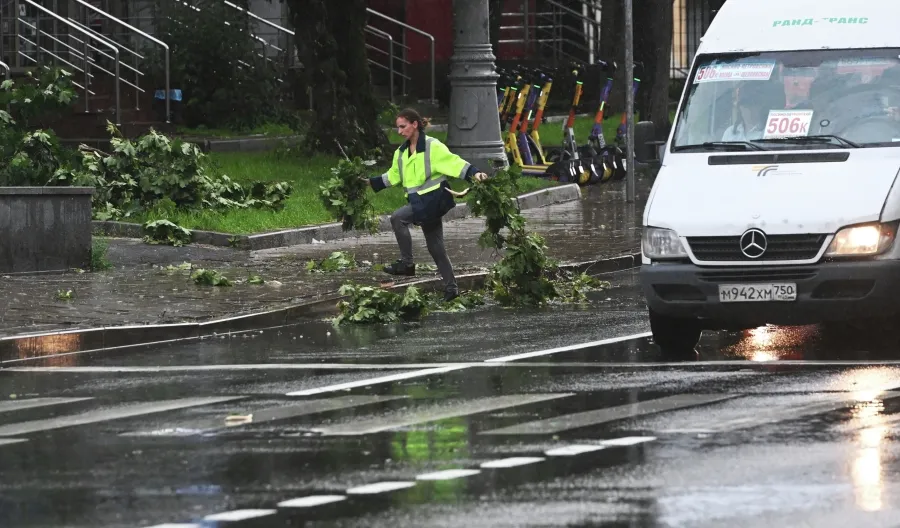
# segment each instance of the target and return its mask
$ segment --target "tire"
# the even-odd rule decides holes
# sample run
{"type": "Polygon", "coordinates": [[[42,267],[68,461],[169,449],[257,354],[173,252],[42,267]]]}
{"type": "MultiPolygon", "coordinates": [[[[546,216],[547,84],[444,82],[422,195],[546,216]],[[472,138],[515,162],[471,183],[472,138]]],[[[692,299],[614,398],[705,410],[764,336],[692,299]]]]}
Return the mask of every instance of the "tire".
{"type": "Polygon", "coordinates": [[[670,317],[659,314],[649,309],[650,324],[654,342],[659,346],[664,356],[680,359],[688,359],[696,356],[695,348],[701,336],[702,328],[697,320],[670,317]]]}

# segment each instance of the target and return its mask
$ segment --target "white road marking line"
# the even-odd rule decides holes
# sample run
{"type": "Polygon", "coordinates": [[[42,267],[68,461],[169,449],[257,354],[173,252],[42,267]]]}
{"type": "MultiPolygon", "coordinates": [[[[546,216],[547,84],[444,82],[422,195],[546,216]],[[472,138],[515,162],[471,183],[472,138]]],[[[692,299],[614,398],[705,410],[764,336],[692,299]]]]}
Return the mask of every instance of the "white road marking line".
{"type": "Polygon", "coordinates": [[[362,387],[367,387],[373,385],[387,383],[437,374],[440,374],[462,369],[466,367],[441,367],[421,370],[399,374],[380,377],[333,385],[312,389],[290,392],[285,395],[290,396],[307,396],[362,387]]]}
{"type": "Polygon", "coordinates": [[[278,510],[270,509],[244,509],[242,510],[237,510],[215,514],[205,516],[203,521],[212,521],[216,522],[220,521],[227,522],[231,522],[240,521],[268,516],[276,514],[278,510]]]}
{"type": "Polygon", "coordinates": [[[538,420],[501,428],[480,432],[479,435],[521,435],[534,434],[541,435],[552,434],[574,429],[578,429],[618,420],[634,418],[646,415],[679,409],[705,405],[733,398],[734,394],[677,394],[677,395],[587,411],[568,414],[542,420],[538,420]]]}
{"type": "Polygon", "coordinates": [[[70,403],[74,403],[94,399],[90,397],[72,398],[38,397],[40,398],[31,398],[0,401],[0,413],[16,411],[55,405],[60,405],[70,403]]]}
{"type": "Polygon", "coordinates": [[[509,458],[501,459],[484,463],[480,465],[481,468],[486,469],[516,467],[541,462],[546,459],[542,457],[511,457],[509,458]]]}
{"type": "Polygon", "coordinates": [[[424,423],[488,412],[514,407],[538,403],[573,396],[575,393],[554,393],[552,394],[533,394],[511,395],[488,397],[459,401],[448,404],[439,404],[427,406],[423,409],[414,409],[406,411],[401,411],[395,414],[368,419],[364,419],[336,425],[315,428],[311,430],[325,436],[354,436],[370,434],[393,430],[424,423]]]}
{"type": "Polygon", "coordinates": [[[602,450],[607,447],[603,445],[572,445],[570,446],[556,448],[545,451],[546,456],[572,456],[580,454],[602,450]]]}
{"type": "MultiPolygon", "coordinates": [[[[900,360],[851,360],[839,361],[817,360],[777,360],[769,361],[731,360],[718,360],[683,362],[643,362],[639,363],[621,362],[520,362],[511,360],[514,356],[490,359],[482,362],[389,364],[346,363],[342,364],[323,363],[303,364],[276,364],[200,365],[168,366],[118,367],[87,366],[83,367],[4,367],[3,372],[38,373],[146,373],[169,372],[220,371],[291,370],[401,370],[447,368],[455,370],[470,368],[571,368],[577,367],[603,369],[607,368],[645,370],[663,367],[687,370],[696,370],[706,367],[722,367],[767,368],[774,366],[830,367],[837,366],[847,367],[862,366],[900,366],[900,360]]],[[[555,349],[553,353],[565,350],[555,349]]],[[[588,345],[575,345],[580,348],[588,345]]]]}
{"type": "Polygon", "coordinates": [[[481,473],[481,470],[469,469],[453,469],[449,470],[445,470],[416,476],[416,480],[427,481],[440,481],[457,479],[476,475],[481,473]]]}
{"type": "Polygon", "coordinates": [[[383,481],[385,482],[380,482],[356,487],[346,490],[347,495],[368,495],[377,494],[400,490],[414,487],[417,483],[408,481],[383,481]]]}
{"type": "Polygon", "coordinates": [[[201,528],[201,525],[192,523],[168,523],[164,524],[156,525],[149,527],[145,528],[201,528]]]}
{"type": "Polygon", "coordinates": [[[600,443],[606,446],[627,446],[636,445],[642,443],[649,442],[657,440],[657,437],[647,436],[645,437],[626,437],[613,439],[604,440],[600,443]]]}
{"type": "Polygon", "coordinates": [[[648,332],[624,336],[562,347],[513,355],[501,357],[485,360],[486,363],[491,363],[515,361],[521,359],[525,359],[544,356],[553,354],[590,348],[639,339],[650,337],[652,334],[648,332]]]}
{"type": "Polygon", "coordinates": [[[292,499],[280,502],[276,505],[280,508],[307,508],[344,501],[348,498],[343,495],[314,495],[305,497],[292,499]]]}
{"type": "Polygon", "coordinates": [[[187,365],[163,366],[84,366],[62,367],[10,367],[2,370],[9,372],[46,372],[69,373],[119,373],[123,372],[134,373],[181,372],[228,371],[277,370],[404,370],[454,366],[469,366],[463,363],[455,363],[379,364],[314,363],[301,364],[262,363],[262,364],[187,365]]]}
{"type": "Polygon", "coordinates": [[[231,396],[227,397],[212,397],[188,398],[163,401],[126,404],[109,409],[91,411],[75,415],[16,423],[0,426],[0,436],[14,436],[106,421],[169,411],[242,399],[242,396],[231,396]]]}
{"type": "Polygon", "coordinates": [[[29,441],[26,439],[0,439],[0,446],[16,444],[29,441]]]}

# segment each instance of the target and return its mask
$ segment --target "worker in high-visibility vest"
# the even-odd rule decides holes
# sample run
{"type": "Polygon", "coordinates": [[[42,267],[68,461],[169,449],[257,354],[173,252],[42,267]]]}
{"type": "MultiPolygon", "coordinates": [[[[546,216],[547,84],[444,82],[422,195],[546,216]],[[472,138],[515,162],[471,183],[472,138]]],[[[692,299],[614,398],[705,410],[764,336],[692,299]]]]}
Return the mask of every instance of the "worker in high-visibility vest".
{"type": "Polygon", "coordinates": [[[406,140],[394,153],[391,167],[387,172],[369,180],[373,189],[377,192],[391,186],[402,185],[407,193],[408,203],[393,213],[390,219],[400,250],[400,259],[393,264],[384,267],[384,271],[393,275],[415,276],[415,268],[409,224],[421,225],[428,249],[444,281],[445,291],[444,301],[454,300],[459,294],[452,266],[444,245],[442,217],[456,205],[446,177],[464,178],[468,181],[483,181],[488,176],[449,150],[446,145],[424,133],[426,123],[416,110],[406,109],[397,114],[396,123],[398,131],[406,140]]]}

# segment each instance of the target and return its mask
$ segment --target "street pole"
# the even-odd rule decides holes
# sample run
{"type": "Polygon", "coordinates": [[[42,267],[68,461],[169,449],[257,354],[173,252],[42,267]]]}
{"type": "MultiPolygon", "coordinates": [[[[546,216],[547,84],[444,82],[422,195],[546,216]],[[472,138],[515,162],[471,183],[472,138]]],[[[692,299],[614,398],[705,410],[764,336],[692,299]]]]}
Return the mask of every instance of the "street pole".
{"type": "Polygon", "coordinates": [[[624,0],[625,36],[626,98],[626,167],[627,173],[626,182],[626,202],[631,203],[635,201],[634,141],[634,99],[633,80],[634,76],[633,37],[633,0],[624,0]]]}
{"type": "Polygon", "coordinates": [[[501,136],[497,102],[497,81],[499,76],[495,71],[495,58],[490,45],[488,0],[453,0],[455,38],[449,78],[451,83],[450,117],[448,125],[447,146],[455,153],[481,170],[490,173],[497,169],[504,169],[509,166],[501,136]]]}

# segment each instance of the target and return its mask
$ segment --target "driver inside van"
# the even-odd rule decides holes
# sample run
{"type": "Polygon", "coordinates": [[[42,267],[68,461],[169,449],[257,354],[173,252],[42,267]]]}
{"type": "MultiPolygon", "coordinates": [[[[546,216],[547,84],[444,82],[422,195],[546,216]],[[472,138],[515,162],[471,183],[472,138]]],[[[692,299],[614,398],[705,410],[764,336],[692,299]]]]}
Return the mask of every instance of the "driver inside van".
{"type": "Polygon", "coordinates": [[[763,107],[763,99],[759,90],[749,86],[745,85],[737,88],[732,118],[732,125],[725,130],[721,141],[743,141],[761,139],[764,133],[765,117],[770,109],[763,107]]]}

